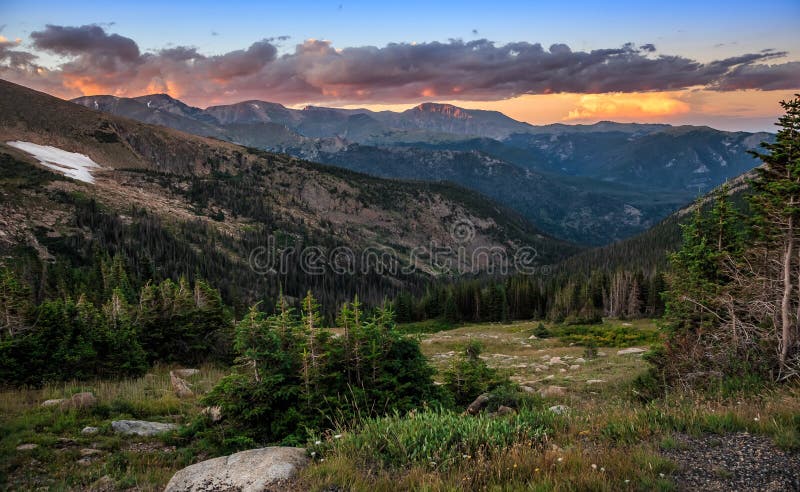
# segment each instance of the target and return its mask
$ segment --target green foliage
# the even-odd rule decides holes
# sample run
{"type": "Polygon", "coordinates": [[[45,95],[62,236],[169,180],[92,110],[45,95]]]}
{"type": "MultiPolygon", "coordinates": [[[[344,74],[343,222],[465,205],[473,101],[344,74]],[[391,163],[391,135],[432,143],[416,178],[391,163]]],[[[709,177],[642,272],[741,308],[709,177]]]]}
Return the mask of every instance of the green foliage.
{"type": "Polygon", "coordinates": [[[282,297],[277,306],[275,314],[268,316],[254,308],[236,325],[234,346],[242,371],[223,380],[206,398],[207,403],[221,406],[228,425],[236,432],[263,443],[278,442],[297,444],[304,441],[310,431],[333,427],[335,422],[348,422],[393,411],[406,412],[443,397],[432,382],[433,371],[420,351],[418,341],[401,334],[395,326],[391,309],[379,308],[370,319],[366,318],[357,300],[342,307],[338,322],[344,333],[337,337],[321,327],[317,303],[309,293],[303,302],[302,312],[298,318],[282,297]]]}
{"type": "Polygon", "coordinates": [[[340,439],[332,439],[311,447],[321,455],[333,452],[351,457],[371,468],[402,469],[412,465],[419,465],[439,470],[445,470],[467,460],[488,456],[515,445],[534,446],[541,443],[551,429],[553,414],[529,409],[523,409],[517,414],[503,418],[495,418],[487,415],[469,416],[446,410],[429,410],[368,420],[356,432],[343,434],[340,439]]]}
{"type": "Polygon", "coordinates": [[[660,338],[657,332],[639,330],[632,326],[610,325],[560,325],[551,330],[554,336],[559,337],[563,342],[590,347],[626,347],[657,342],[660,338]]]}
{"type": "Polygon", "coordinates": [[[452,394],[455,404],[462,407],[469,404],[479,395],[487,392],[502,384],[508,384],[508,378],[500,375],[497,370],[490,368],[480,356],[482,349],[480,342],[471,339],[464,349],[463,353],[453,359],[450,365],[444,374],[445,388],[452,394]]]}
{"type": "Polygon", "coordinates": [[[549,330],[545,327],[544,323],[540,322],[534,330],[533,335],[540,339],[544,339],[549,338],[552,336],[549,330]]]}

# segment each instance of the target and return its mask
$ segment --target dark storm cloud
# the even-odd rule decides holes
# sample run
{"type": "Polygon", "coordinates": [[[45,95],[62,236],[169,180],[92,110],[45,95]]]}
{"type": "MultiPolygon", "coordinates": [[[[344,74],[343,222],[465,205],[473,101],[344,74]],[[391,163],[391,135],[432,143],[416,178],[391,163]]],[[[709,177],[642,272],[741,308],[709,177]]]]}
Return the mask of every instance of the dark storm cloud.
{"type": "Polygon", "coordinates": [[[0,44],[0,75],[30,86],[53,84],[61,80],[62,95],[70,96],[92,91],[134,95],[155,91],[169,92],[196,102],[222,102],[256,98],[291,103],[314,101],[363,102],[410,102],[434,98],[493,100],[527,94],[661,91],[700,87],[716,90],[800,88],[800,66],[795,62],[765,65],[786,54],[769,50],[703,63],[681,56],[655,55],[655,45],[628,43],[618,48],[574,52],[567,44],[554,44],[546,49],[537,43],[517,42],[499,45],[485,39],[422,43],[392,43],[382,47],[367,46],[336,49],[328,41],[310,40],[295,46],[294,51],[279,56],[276,42],[285,41],[285,37],[263,39],[244,49],[207,57],[191,47],[182,46],[142,53],[132,39],[109,33],[99,26],[64,27],[51,25],[30,35],[36,49],[65,56],[68,60],[53,71],[21,70],[19,66],[33,63],[34,55],[0,44]]]}
{"type": "Polygon", "coordinates": [[[88,55],[102,57],[113,57],[128,61],[136,60],[140,55],[139,47],[132,39],[115,34],[107,34],[102,27],[95,25],[87,25],[79,27],[70,27],[51,25],[47,25],[44,30],[31,33],[31,37],[35,48],[63,55],[88,55]]]}

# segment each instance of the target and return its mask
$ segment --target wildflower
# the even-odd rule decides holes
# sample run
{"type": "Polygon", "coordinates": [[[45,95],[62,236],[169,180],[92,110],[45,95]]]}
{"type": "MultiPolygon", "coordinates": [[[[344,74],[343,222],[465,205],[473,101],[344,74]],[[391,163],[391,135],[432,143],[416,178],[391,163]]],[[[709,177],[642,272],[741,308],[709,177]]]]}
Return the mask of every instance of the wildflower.
{"type": "Polygon", "coordinates": [[[517,468],[517,464],[515,463],[514,462],[513,468],[517,468]]]}
{"type": "Polygon", "coordinates": [[[315,457],[316,456],[316,452],[311,452],[311,457],[315,457]]]}
{"type": "Polygon", "coordinates": [[[592,464],[591,466],[593,470],[596,470],[597,469],[597,465],[596,464],[592,464]]]}
{"type": "Polygon", "coordinates": [[[536,467],[538,468],[535,468],[534,472],[536,472],[536,473],[540,472],[540,468],[536,467]]]}
{"type": "Polygon", "coordinates": [[[625,482],[624,483],[628,484],[629,482],[630,484],[630,480],[628,479],[627,479],[623,481],[625,482]]]}
{"type": "Polygon", "coordinates": [[[659,476],[662,478],[666,477],[665,476],[665,474],[663,473],[659,473],[659,476]]]}
{"type": "Polygon", "coordinates": [[[560,456],[557,460],[558,462],[562,462],[563,460],[562,456],[561,458],[560,456]]]}
{"type": "Polygon", "coordinates": [[[601,467],[600,470],[601,472],[605,472],[605,468],[603,467],[601,467]]]}
{"type": "Polygon", "coordinates": [[[333,435],[334,439],[339,439],[343,436],[340,434],[335,435],[334,436],[333,435]]]}
{"type": "Polygon", "coordinates": [[[313,444],[317,445],[321,445],[321,441],[318,440],[313,444]]]}

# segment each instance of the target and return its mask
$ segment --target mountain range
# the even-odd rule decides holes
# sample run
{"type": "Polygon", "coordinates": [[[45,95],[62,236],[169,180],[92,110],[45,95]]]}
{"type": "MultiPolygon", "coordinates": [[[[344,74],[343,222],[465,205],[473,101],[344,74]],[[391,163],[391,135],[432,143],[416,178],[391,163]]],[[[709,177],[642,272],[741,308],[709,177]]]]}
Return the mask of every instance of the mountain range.
{"type": "Polygon", "coordinates": [[[425,103],[402,112],[315,107],[292,109],[274,102],[250,101],[201,109],[188,105],[163,93],[132,98],[109,96],[86,96],[73,101],[89,108],[153,124],[332,165],[376,176],[437,182],[448,181],[479,192],[516,211],[549,235],[585,245],[603,245],[640,233],[710,189],[755,167],[759,163],[746,152],[774,137],[767,133],[727,132],[707,127],[602,122],[591,125],[556,124],[537,126],[515,120],[499,112],[465,109],[447,104],[425,103]]]}
{"type": "MultiPolygon", "coordinates": [[[[454,185],[387,180],[277,154],[96,111],[0,80],[0,254],[18,258],[20,249],[44,262],[65,255],[66,261],[82,265],[96,248],[124,253],[146,278],[167,278],[187,273],[202,276],[221,288],[226,298],[244,301],[272,298],[281,290],[289,296],[302,296],[307,287],[334,306],[356,294],[373,304],[401,288],[412,289],[431,276],[449,275],[449,270],[420,252],[419,247],[463,248],[465,253],[452,259],[452,267],[478,272],[487,262],[471,255],[478,248],[504,252],[511,259],[522,247],[535,248],[536,264],[553,263],[579,250],[576,246],[547,236],[517,213],[474,192],[454,185]],[[353,275],[331,275],[334,263],[329,253],[340,247],[349,250],[358,261],[365,251],[390,251],[399,266],[415,265],[413,273],[374,265],[368,269],[354,268],[353,275]],[[277,242],[278,254],[293,253],[275,272],[260,272],[252,265],[252,253],[272,242],[277,242]],[[308,245],[329,260],[320,273],[310,270],[300,252],[308,245]],[[67,179],[72,162],[92,162],[90,180],[67,179]],[[58,162],[56,155],[69,155],[70,162],[58,162]],[[468,229],[459,237],[457,227],[468,229]]],[[[165,98],[171,109],[158,112],[163,121],[190,109],[165,98]]],[[[205,124],[202,115],[180,119],[205,124]]],[[[141,106],[121,99],[119,105],[141,106]]]]}

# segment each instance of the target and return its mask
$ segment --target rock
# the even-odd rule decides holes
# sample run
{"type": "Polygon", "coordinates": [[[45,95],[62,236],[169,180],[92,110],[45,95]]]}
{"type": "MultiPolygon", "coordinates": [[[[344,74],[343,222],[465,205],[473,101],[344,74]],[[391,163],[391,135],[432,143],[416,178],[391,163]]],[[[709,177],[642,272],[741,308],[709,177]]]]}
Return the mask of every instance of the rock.
{"type": "Polygon", "coordinates": [[[212,459],[195,464],[176,472],[165,488],[165,492],[190,492],[235,491],[260,492],[274,489],[295,476],[297,472],[308,464],[309,460],[305,449],[289,447],[267,447],[240,452],[229,456],[212,459]]]}
{"type": "Polygon", "coordinates": [[[576,358],[574,362],[580,364],[582,364],[586,362],[586,360],[584,358],[580,357],[578,358],[576,358]]]}
{"type": "Polygon", "coordinates": [[[591,379],[586,381],[587,384],[598,384],[606,382],[604,381],[606,380],[598,379],[591,379]]]}
{"type": "Polygon", "coordinates": [[[549,411],[550,411],[556,414],[561,415],[569,411],[569,407],[564,405],[557,405],[549,407],[549,411]]]}
{"type": "Polygon", "coordinates": [[[570,365],[569,368],[571,370],[576,370],[580,369],[581,366],[577,364],[572,364],[574,365],[570,365]]]}
{"type": "Polygon", "coordinates": [[[118,489],[113,479],[108,475],[104,475],[92,484],[89,488],[89,492],[112,492],[118,489]]]}
{"type": "Polygon", "coordinates": [[[516,410],[508,406],[500,405],[494,414],[494,416],[499,417],[509,415],[516,414],[516,410]]]}
{"type": "Polygon", "coordinates": [[[534,335],[532,335],[527,338],[530,340],[534,340],[538,339],[538,337],[534,335]]]}
{"type": "Polygon", "coordinates": [[[466,414],[474,415],[479,414],[488,403],[489,401],[489,394],[481,394],[470,404],[466,410],[466,414]]]}
{"type": "Polygon", "coordinates": [[[597,354],[598,357],[606,357],[607,355],[607,353],[602,351],[598,351],[597,354]]]}
{"type": "Polygon", "coordinates": [[[559,369],[559,372],[562,373],[566,373],[567,371],[567,369],[563,368],[559,369]]]}
{"type": "Polygon", "coordinates": [[[175,375],[181,378],[188,378],[200,373],[200,370],[195,368],[185,368],[183,369],[177,369],[173,371],[175,375]]]}
{"type": "Polygon", "coordinates": [[[16,449],[18,451],[29,451],[38,448],[38,444],[29,443],[25,443],[27,444],[22,444],[17,446],[16,449]]]}
{"type": "Polygon", "coordinates": [[[99,432],[99,428],[90,426],[87,426],[82,429],[81,433],[89,435],[96,434],[99,432]]]}
{"type": "Polygon", "coordinates": [[[52,407],[61,405],[65,400],[66,399],[61,398],[59,399],[48,399],[41,403],[42,408],[43,407],[52,407]]]}
{"type": "Polygon", "coordinates": [[[536,393],[536,389],[530,386],[526,385],[520,385],[520,389],[523,391],[527,393],[536,393]]]}
{"type": "Polygon", "coordinates": [[[212,422],[219,422],[222,418],[222,411],[220,406],[210,406],[204,408],[201,413],[208,416],[212,422]]]}
{"type": "Polygon", "coordinates": [[[71,398],[62,401],[60,405],[62,409],[82,409],[94,407],[97,403],[97,400],[91,392],[83,392],[74,394],[71,398]]]}
{"type": "Polygon", "coordinates": [[[647,350],[642,348],[635,347],[631,347],[631,348],[622,349],[617,352],[617,355],[640,354],[641,353],[647,352],[647,350]]]}
{"type": "Polygon", "coordinates": [[[127,435],[151,436],[177,429],[176,424],[143,421],[135,420],[121,420],[112,422],[112,429],[117,433],[127,435]]]}
{"type": "Polygon", "coordinates": [[[549,386],[542,388],[539,392],[542,397],[549,397],[564,396],[566,393],[566,388],[561,386],[549,385],[549,386]]]}
{"type": "Polygon", "coordinates": [[[103,451],[98,449],[90,448],[84,448],[80,450],[80,454],[82,457],[93,456],[102,455],[103,451]]]}
{"type": "Polygon", "coordinates": [[[550,358],[548,363],[552,365],[553,364],[561,364],[563,363],[561,357],[555,356],[550,358]]]}
{"type": "Polygon", "coordinates": [[[189,383],[175,374],[175,371],[170,371],[170,381],[174,391],[179,398],[188,398],[194,396],[194,394],[190,387],[189,383]]]}

